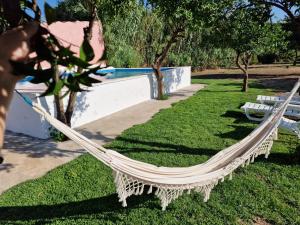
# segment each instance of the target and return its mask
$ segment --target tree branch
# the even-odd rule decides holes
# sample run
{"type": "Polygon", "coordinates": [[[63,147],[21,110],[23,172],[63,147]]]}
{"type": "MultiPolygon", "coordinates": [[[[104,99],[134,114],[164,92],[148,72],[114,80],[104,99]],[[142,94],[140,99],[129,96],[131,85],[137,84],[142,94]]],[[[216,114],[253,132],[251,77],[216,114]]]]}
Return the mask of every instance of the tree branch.
{"type": "Polygon", "coordinates": [[[37,3],[37,0],[32,0],[32,4],[33,4],[32,10],[34,11],[35,15],[35,20],[39,22],[40,22],[41,14],[40,8],[39,7],[37,3]]]}
{"type": "Polygon", "coordinates": [[[277,7],[278,8],[285,12],[290,18],[293,21],[295,21],[296,17],[295,16],[292,12],[288,7],[288,5],[283,5],[283,2],[282,4],[274,2],[272,2],[264,0],[258,0],[258,3],[264,4],[277,7]]]}
{"type": "Polygon", "coordinates": [[[177,42],[179,37],[183,37],[182,36],[181,34],[184,30],[185,29],[177,27],[173,32],[171,38],[167,43],[165,47],[163,49],[161,53],[157,55],[155,62],[155,64],[160,66],[163,62],[167,55],[172,45],[172,44],[177,42]]]}

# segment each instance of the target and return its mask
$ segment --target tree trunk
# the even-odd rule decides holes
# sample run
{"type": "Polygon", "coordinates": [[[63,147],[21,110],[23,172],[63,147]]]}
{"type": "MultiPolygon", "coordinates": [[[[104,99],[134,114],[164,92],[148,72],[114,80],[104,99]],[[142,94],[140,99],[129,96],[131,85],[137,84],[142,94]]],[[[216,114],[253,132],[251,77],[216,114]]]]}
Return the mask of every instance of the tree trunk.
{"type": "Polygon", "coordinates": [[[161,65],[153,65],[152,67],[154,71],[157,82],[157,99],[159,100],[163,100],[164,92],[163,75],[161,71],[160,72],[161,65]]]}
{"type": "MultiPolygon", "coordinates": [[[[64,112],[64,105],[63,103],[61,91],[59,91],[57,95],[56,93],[54,96],[55,103],[57,116],[56,114],[56,116],[58,120],[65,124],[67,124],[67,121],[64,112]]],[[[54,78],[55,82],[59,81],[59,72],[57,64],[55,67],[55,73],[54,78]]]]}
{"type": "Polygon", "coordinates": [[[248,91],[248,66],[250,62],[251,55],[248,55],[247,53],[246,58],[244,55],[244,58],[242,60],[244,64],[244,68],[240,63],[241,53],[239,52],[237,52],[236,60],[236,64],[239,69],[241,69],[244,75],[243,82],[243,86],[241,91],[246,92],[248,91]]]}
{"type": "Polygon", "coordinates": [[[75,105],[77,97],[76,99],[76,97],[77,93],[72,91],[71,91],[69,95],[69,98],[67,108],[65,113],[66,123],[70,128],[71,126],[71,121],[74,110],[75,105]]]}
{"type": "MultiPolygon", "coordinates": [[[[66,122],[65,124],[71,127],[71,121],[74,110],[75,105],[77,98],[77,93],[72,91],[71,91],[69,95],[68,103],[65,113],[64,111],[64,115],[66,122]]],[[[86,28],[84,28],[84,38],[89,41],[92,39],[92,32],[93,26],[97,19],[97,11],[95,5],[94,5],[91,10],[90,15],[89,26],[86,28]]],[[[82,73],[82,68],[78,68],[77,71],[78,73],[82,73]]],[[[102,23],[101,22],[98,18],[98,23],[102,23]]],[[[102,24],[99,25],[102,27],[102,24]]]]}
{"type": "Polygon", "coordinates": [[[247,92],[248,90],[248,72],[246,69],[246,73],[244,75],[243,82],[243,86],[242,90],[243,92],[247,92]]]}
{"type": "Polygon", "coordinates": [[[163,62],[167,56],[168,53],[173,44],[176,43],[178,38],[181,37],[180,33],[184,31],[183,28],[179,27],[177,27],[173,32],[171,38],[167,43],[165,47],[163,48],[161,53],[156,55],[155,60],[152,66],[153,70],[154,70],[155,76],[157,80],[157,88],[158,86],[157,92],[158,94],[157,99],[159,100],[163,100],[164,91],[163,82],[163,75],[160,69],[163,63],[163,62]]]}

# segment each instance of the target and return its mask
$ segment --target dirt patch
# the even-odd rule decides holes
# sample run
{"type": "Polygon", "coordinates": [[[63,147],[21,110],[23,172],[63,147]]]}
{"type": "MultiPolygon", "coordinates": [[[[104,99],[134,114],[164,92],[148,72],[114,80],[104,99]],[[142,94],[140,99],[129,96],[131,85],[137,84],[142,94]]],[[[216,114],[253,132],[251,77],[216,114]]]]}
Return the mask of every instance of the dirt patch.
{"type": "Polygon", "coordinates": [[[241,219],[238,219],[237,222],[239,225],[248,225],[246,222],[241,219]]]}
{"type": "MultiPolygon", "coordinates": [[[[300,74],[300,68],[299,66],[295,66],[285,65],[280,64],[278,65],[251,65],[248,71],[250,77],[255,78],[274,78],[280,76],[299,76],[300,74]]],[[[219,79],[228,77],[229,78],[238,78],[242,76],[242,72],[240,69],[236,68],[232,68],[228,69],[211,69],[193,73],[194,78],[195,77],[200,76],[209,76],[214,75],[219,77],[221,78],[219,79]]]]}
{"type": "Polygon", "coordinates": [[[255,217],[253,220],[253,225],[273,225],[269,223],[264,219],[260,217],[255,217]]]}
{"type": "Polygon", "coordinates": [[[269,88],[275,90],[279,92],[285,92],[290,91],[293,87],[298,78],[300,78],[300,76],[282,76],[280,77],[264,79],[260,79],[256,80],[256,84],[263,86],[265,88],[269,88]]]}
{"type": "MultiPolygon", "coordinates": [[[[255,79],[255,82],[252,84],[256,87],[266,88],[270,88],[279,92],[283,92],[290,91],[297,79],[300,78],[300,67],[296,66],[278,65],[260,65],[256,66],[252,66],[249,70],[249,79],[255,79]]],[[[240,70],[236,68],[230,69],[218,69],[208,70],[197,72],[192,75],[193,79],[239,79],[244,78],[240,70]]]]}

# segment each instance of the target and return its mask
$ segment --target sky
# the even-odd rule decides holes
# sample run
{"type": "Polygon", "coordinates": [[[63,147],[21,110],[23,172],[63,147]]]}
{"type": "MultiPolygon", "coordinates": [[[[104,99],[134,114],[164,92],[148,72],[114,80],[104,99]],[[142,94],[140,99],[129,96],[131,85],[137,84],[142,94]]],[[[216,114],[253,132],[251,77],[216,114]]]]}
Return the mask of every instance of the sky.
{"type": "Polygon", "coordinates": [[[273,10],[274,17],[273,15],[274,22],[284,19],[286,16],[286,15],[282,10],[275,7],[274,6],[272,12],[273,10]]]}
{"type": "MultiPolygon", "coordinates": [[[[274,22],[284,19],[286,15],[285,14],[283,11],[277,8],[273,8],[273,13],[274,15],[273,20],[274,22]]],[[[41,9],[42,13],[43,16],[44,14],[44,9],[43,5],[45,1],[52,6],[56,6],[57,5],[59,1],[64,1],[62,0],[38,0],[38,3],[41,9]]]]}
{"type": "Polygon", "coordinates": [[[37,0],[39,6],[41,10],[42,16],[44,19],[44,2],[46,2],[50,5],[52,6],[56,6],[58,4],[59,0],[45,0],[47,1],[43,0],[37,0]]]}

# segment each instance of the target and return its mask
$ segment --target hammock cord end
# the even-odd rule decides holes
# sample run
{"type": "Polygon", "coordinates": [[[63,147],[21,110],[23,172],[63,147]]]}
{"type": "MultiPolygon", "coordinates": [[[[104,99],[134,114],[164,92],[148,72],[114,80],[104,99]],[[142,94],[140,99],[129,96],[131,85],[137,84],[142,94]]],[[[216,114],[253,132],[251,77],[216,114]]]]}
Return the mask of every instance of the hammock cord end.
{"type": "Polygon", "coordinates": [[[33,102],[32,101],[29,97],[24,95],[21,93],[16,89],[15,90],[15,91],[26,103],[32,107],[33,106],[33,102]]]}

